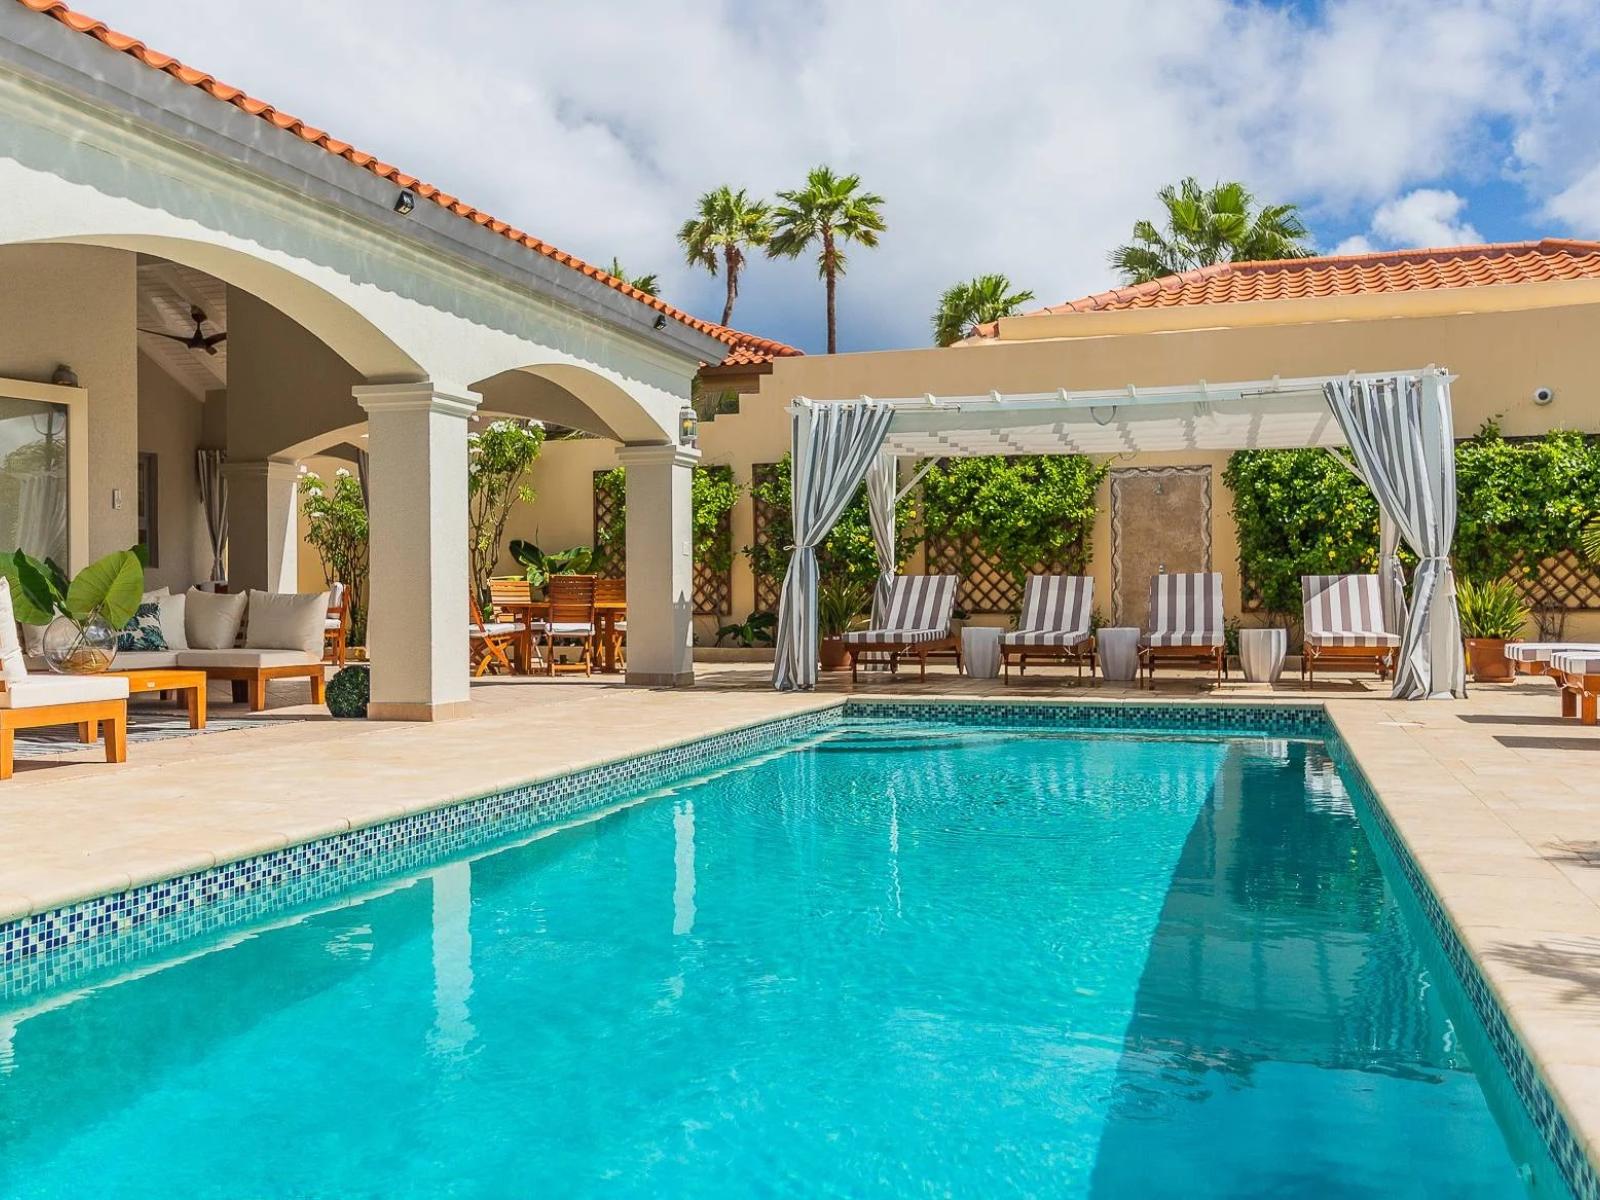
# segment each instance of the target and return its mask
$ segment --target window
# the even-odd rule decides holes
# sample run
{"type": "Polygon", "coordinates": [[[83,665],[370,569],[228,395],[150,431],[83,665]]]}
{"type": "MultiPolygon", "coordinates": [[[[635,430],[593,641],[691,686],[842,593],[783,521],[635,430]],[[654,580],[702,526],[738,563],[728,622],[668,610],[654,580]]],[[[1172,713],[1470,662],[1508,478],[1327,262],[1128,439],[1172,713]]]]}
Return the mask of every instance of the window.
{"type": "Polygon", "coordinates": [[[0,396],[0,552],[20,548],[36,558],[48,557],[65,566],[68,557],[67,410],[64,405],[0,396]]]}
{"type": "Polygon", "coordinates": [[[158,520],[159,509],[158,491],[157,454],[149,452],[140,452],[138,456],[137,495],[137,524],[138,542],[146,547],[148,552],[148,567],[159,567],[158,553],[159,549],[158,520]]]}

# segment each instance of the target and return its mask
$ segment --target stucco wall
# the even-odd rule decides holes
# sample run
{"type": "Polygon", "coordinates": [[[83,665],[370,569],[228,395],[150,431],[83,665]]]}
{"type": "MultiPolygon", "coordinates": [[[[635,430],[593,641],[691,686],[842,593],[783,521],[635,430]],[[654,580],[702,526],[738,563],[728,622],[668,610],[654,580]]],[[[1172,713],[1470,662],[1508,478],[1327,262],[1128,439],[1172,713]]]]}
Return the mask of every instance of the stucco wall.
{"type": "Polygon", "coordinates": [[[0,376],[48,382],[59,363],[71,366],[88,396],[88,554],[92,558],[133,545],[136,535],[137,356],[135,326],[136,290],[135,255],[122,251],[80,246],[0,246],[0,376]],[[113,492],[120,492],[121,508],[113,508],[113,492]]]}
{"type": "Polygon", "coordinates": [[[198,489],[195,453],[201,437],[203,405],[146,355],[138,356],[138,451],[157,455],[157,564],[146,570],[147,587],[166,586],[180,592],[210,574],[210,550],[198,489]]]}

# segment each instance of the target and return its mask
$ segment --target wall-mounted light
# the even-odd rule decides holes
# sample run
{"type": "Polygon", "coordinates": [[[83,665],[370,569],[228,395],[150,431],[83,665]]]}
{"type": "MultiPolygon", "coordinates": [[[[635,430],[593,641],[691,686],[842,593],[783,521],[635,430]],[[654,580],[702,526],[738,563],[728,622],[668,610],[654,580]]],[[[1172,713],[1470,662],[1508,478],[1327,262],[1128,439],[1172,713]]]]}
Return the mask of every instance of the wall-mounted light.
{"type": "Polygon", "coordinates": [[[79,387],[79,380],[72,368],[66,364],[59,364],[53,373],[50,381],[53,385],[75,388],[79,387]]]}
{"type": "Polygon", "coordinates": [[[1537,387],[1533,393],[1533,400],[1536,405],[1544,406],[1552,403],[1555,397],[1554,389],[1548,387],[1537,387]]]}
{"type": "Polygon", "coordinates": [[[402,189],[397,196],[393,207],[395,212],[401,215],[408,215],[414,210],[416,198],[414,193],[408,189],[402,189]]]}
{"type": "Polygon", "coordinates": [[[653,327],[657,332],[665,329],[667,322],[667,318],[665,314],[658,314],[653,323],[653,327]]]}
{"type": "Polygon", "coordinates": [[[698,445],[698,414],[694,408],[687,405],[680,409],[679,420],[679,436],[680,445],[694,447],[698,445]]]}

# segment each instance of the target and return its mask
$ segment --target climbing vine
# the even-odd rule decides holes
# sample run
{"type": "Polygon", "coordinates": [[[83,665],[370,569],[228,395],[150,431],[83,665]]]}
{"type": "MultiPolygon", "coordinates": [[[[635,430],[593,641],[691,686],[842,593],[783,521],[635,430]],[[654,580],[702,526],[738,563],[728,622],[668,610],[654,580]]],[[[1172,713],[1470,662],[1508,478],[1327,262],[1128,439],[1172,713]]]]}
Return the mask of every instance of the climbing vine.
{"type": "MultiPolygon", "coordinates": [[[[698,565],[717,572],[726,572],[732,564],[733,548],[726,518],[738,501],[742,490],[733,480],[731,468],[724,464],[694,467],[691,482],[691,504],[694,559],[698,565]]],[[[595,476],[594,487],[608,494],[610,502],[606,507],[608,517],[604,525],[596,529],[596,568],[603,571],[611,564],[623,562],[626,539],[626,495],[625,468],[619,466],[595,476]]]]}
{"type": "Polygon", "coordinates": [[[1536,439],[1507,441],[1491,421],[1473,438],[1458,445],[1456,454],[1458,518],[1454,557],[1458,574],[1482,582],[1506,576],[1519,559],[1525,570],[1535,574],[1543,560],[1578,548],[1583,525],[1600,511],[1600,447],[1576,431],[1554,431],[1536,439]]]}

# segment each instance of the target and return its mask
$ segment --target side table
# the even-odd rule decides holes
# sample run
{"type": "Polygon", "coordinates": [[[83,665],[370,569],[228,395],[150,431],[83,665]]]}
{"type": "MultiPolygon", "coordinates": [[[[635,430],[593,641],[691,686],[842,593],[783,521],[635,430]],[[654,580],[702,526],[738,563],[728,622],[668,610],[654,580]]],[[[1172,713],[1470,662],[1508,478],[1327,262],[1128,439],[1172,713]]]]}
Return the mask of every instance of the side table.
{"type": "Polygon", "coordinates": [[[1240,659],[1245,679],[1250,682],[1267,683],[1277,683],[1283,668],[1287,647],[1287,630],[1280,628],[1263,628],[1259,629],[1241,629],[1240,634],[1240,659]]]}
{"type": "Polygon", "coordinates": [[[1000,647],[1003,630],[998,627],[976,626],[966,625],[960,630],[964,668],[969,677],[977,679],[996,679],[1000,672],[1000,647]]]}
{"type": "Polygon", "coordinates": [[[1103,678],[1108,681],[1128,682],[1137,679],[1139,665],[1139,645],[1141,630],[1136,627],[1101,627],[1095,634],[1098,657],[1103,678]]]}

